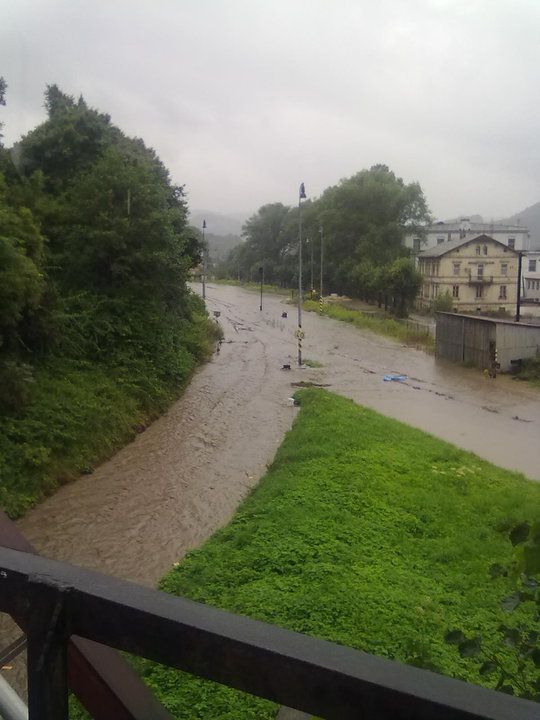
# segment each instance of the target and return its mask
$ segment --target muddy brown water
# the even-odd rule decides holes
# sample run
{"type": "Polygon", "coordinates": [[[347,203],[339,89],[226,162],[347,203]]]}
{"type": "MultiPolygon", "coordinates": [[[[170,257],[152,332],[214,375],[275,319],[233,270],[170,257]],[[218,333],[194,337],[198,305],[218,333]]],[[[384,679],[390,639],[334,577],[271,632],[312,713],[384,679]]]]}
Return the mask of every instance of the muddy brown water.
{"type": "Polygon", "coordinates": [[[279,296],[265,295],[261,313],[257,294],[235,287],[208,285],[207,302],[210,312],[217,311],[225,335],[221,350],[195,374],[183,397],[149,428],[92,473],[61,489],[17,522],[20,529],[42,555],[80,565],[151,586],[190,549],[197,546],[230,519],[241,500],[258,481],[292,423],[297,410],[287,401],[296,383],[314,383],[436,435],[497,464],[540,481],[540,392],[505,376],[490,381],[477,371],[454,366],[417,350],[326,317],[303,313],[304,357],[324,364],[322,368],[296,368],[296,311],[279,296]],[[384,382],[382,377],[391,372],[408,376],[405,382],[384,382]],[[291,371],[280,369],[290,363],[291,371]],[[280,317],[285,309],[289,318],[280,317]]]}

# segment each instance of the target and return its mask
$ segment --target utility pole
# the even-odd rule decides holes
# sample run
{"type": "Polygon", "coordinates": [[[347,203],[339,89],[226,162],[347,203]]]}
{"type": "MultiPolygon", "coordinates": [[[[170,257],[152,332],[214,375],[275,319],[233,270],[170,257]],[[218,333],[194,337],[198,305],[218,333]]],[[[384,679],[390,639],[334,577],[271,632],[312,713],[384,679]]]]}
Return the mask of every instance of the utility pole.
{"type": "Polygon", "coordinates": [[[522,264],[522,252],[519,252],[518,263],[517,288],[516,310],[516,314],[515,321],[520,323],[520,314],[521,292],[521,286],[522,264]]]}
{"type": "Polygon", "coordinates": [[[298,328],[296,333],[298,344],[298,366],[302,366],[302,340],[304,334],[302,328],[302,247],[302,205],[301,201],[306,198],[304,183],[301,183],[299,190],[299,265],[298,276],[299,280],[298,291],[298,328]]]}
{"type": "Polygon", "coordinates": [[[309,240],[310,246],[310,252],[311,250],[310,257],[310,299],[313,299],[314,281],[313,271],[314,269],[313,262],[314,264],[314,242],[311,240],[309,240]]]}
{"type": "Polygon", "coordinates": [[[202,229],[203,241],[203,264],[202,287],[202,295],[203,301],[206,297],[206,281],[207,261],[207,257],[205,241],[206,220],[203,219],[202,229]]]}
{"type": "Polygon", "coordinates": [[[320,289],[319,296],[320,294],[319,302],[321,315],[323,311],[323,228],[322,223],[319,228],[320,238],[320,289]]]}
{"type": "Polygon", "coordinates": [[[263,307],[263,289],[264,271],[264,267],[262,264],[259,268],[260,282],[260,311],[262,311],[263,307]]]}

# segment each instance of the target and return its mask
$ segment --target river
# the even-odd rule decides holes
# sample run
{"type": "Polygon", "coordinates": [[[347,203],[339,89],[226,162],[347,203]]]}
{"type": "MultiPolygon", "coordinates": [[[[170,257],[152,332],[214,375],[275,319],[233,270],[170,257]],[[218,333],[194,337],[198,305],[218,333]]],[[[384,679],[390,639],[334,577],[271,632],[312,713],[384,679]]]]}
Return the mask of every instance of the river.
{"type": "Polygon", "coordinates": [[[258,481],[293,420],[296,410],[288,401],[295,382],[313,382],[469,450],[497,464],[540,481],[538,446],[540,438],[540,393],[524,383],[500,375],[493,381],[474,369],[466,369],[440,361],[422,351],[399,345],[394,341],[312,313],[303,313],[304,357],[322,363],[323,368],[296,368],[296,310],[277,295],[265,295],[261,313],[258,294],[235,287],[208,285],[207,302],[210,312],[219,311],[225,337],[220,351],[195,374],[183,397],[149,428],[92,473],[59,490],[18,522],[19,528],[41,553],[151,586],[176,561],[229,520],[241,500],[258,481]],[[383,382],[386,373],[406,374],[406,382],[383,382]],[[291,371],[282,370],[283,364],[291,364],[291,371]]]}
{"type": "MultiPolygon", "coordinates": [[[[260,312],[258,294],[235,287],[208,285],[206,302],[211,313],[218,310],[225,337],[219,353],[197,371],[184,394],[165,414],[95,471],[64,487],[17,522],[19,528],[41,554],[151,586],[190,549],[196,547],[232,517],[238,505],[263,474],[298,411],[289,401],[297,383],[317,383],[374,409],[432,433],[497,464],[540,481],[538,446],[540,438],[540,391],[505,376],[487,380],[479,371],[457,367],[418,350],[314,313],[303,313],[304,357],[322,364],[320,368],[297,368],[296,309],[278,295],[266,295],[260,312]],[[390,372],[408,376],[405,382],[384,382],[382,377],[390,372]]],[[[21,658],[6,675],[20,690],[24,685],[24,665],[21,658]]],[[[5,621],[0,625],[5,646],[17,633],[5,621]]]]}

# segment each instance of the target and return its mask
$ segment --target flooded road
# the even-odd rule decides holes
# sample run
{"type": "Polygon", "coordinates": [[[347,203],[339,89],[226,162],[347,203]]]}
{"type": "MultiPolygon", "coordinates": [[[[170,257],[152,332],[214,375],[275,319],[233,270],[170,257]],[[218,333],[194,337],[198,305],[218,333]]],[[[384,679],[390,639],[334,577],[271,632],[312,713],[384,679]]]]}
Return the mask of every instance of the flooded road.
{"type": "Polygon", "coordinates": [[[261,313],[257,294],[234,287],[209,285],[206,298],[210,312],[218,309],[225,336],[220,352],[196,373],[184,396],[142,434],[93,473],[65,487],[18,522],[20,529],[43,555],[79,564],[151,586],[172,564],[229,520],[238,504],[258,480],[275,453],[296,412],[286,400],[294,390],[290,384],[301,381],[325,384],[332,390],[379,411],[430,432],[495,463],[539,480],[540,392],[508,377],[486,380],[481,373],[435,360],[432,356],[331,319],[304,312],[304,357],[324,364],[322,368],[296,368],[296,309],[277,296],[265,296],[261,313]],[[387,372],[408,375],[405,383],[382,381],[387,372]],[[282,310],[288,311],[288,319],[281,319],[282,310]],[[291,371],[280,369],[289,362],[291,371]]]}
{"type": "MultiPolygon", "coordinates": [[[[41,554],[152,586],[182,556],[228,522],[236,508],[264,472],[297,412],[288,401],[298,382],[318,383],[369,407],[434,434],[495,463],[540,481],[540,392],[504,376],[491,381],[478,372],[435,360],[432,356],[335,320],[304,312],[304,358],[320,362],[323,368],[296,368],[296,309],[277,296],[265,296],[261,313],[258,294],[233,287],[209,285],[206,292],[209,312],[218,311],[225,336],[220,352],[195,374],[183,397],[141,435],[89,475],[65,487],[17,522],[20,529],[41,554]],[[406,374],[406,382],[383,382],[386,373],[406,374]],[[284,364],[291,364],[291,371],[281,370],[284,364]],[[284,309],[289,317],[280,317],[284,309]]],[[[7,677],[19,687],[23,687],[24,667],[18,662],[7,677]]],[[[16,634],[2,622],[0,632],[6,645],[16,634]]]]}

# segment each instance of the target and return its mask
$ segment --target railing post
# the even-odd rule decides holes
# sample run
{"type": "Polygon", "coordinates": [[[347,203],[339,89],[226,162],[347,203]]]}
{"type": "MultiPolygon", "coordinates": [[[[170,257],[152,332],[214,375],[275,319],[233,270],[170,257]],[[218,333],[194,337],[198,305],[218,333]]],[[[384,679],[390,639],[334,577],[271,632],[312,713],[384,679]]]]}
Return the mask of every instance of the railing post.
{"type": "Polygon", "coordinates": [[[44,582],[37,585],[37,592],[33,593],[28,620],[27,645],[28,700],[29,720],[68,720],[67,646],[69,635],[67,626],[66,599],[70,589],[50,585],[44,582]]]}

